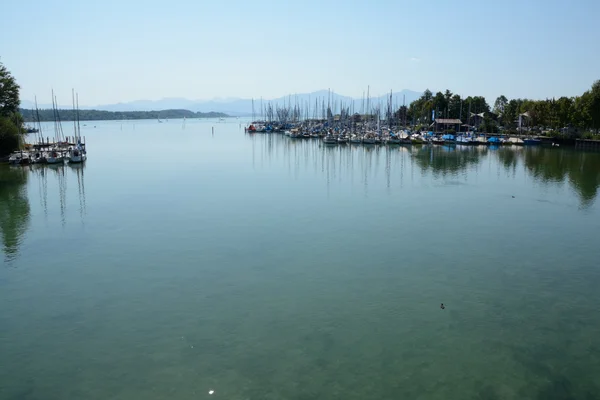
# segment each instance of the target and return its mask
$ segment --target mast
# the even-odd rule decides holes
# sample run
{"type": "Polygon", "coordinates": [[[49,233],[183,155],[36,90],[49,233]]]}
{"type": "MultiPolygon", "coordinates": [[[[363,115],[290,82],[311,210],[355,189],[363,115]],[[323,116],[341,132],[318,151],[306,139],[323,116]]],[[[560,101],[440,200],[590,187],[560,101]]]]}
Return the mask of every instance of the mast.
{"type": "Polygon", "coordinates": [[[44,141],[41,123],[40,120],[39,112],[37,102],[37,98],[38,97],[34,96],[35,106],[36,111],[35,113],[36,117],[37,127],[39,135],[38,135],[41,140],[41,143],[45,142],[44,141]]]}
{"type": "Polygon", "coordinates": [[[76,114],[75,101],[75,97],[74,90],[72,87],[72,97],[73,115],[74,134],[76,140],[78,135],[77,128],[76,114]]]}
{"type": "Polygon", "coordinates": [[[60,114],[58,108],[58,103],[55,95],[54,101],[55,99],[56,108],[56,112],[58,128],[58,134],[60,139],[64,140],[64,136],[62,128],[62,122],[60,118],[60,114]]]}
{"type": "Polygon", "coordinates": [[[60,139],[59,130],[60,130],[59,125],[59,121],[58,112],[56,108],[55,100],[55,96],[53,90],[53,88],[51,92],[52,94],[52,106],[54,121],[54,128],[55,136],[54,140],[56,144],[60,139]]]}
{"type": "Polygon", "coordinates": [[[459,114],[459,121],[460,119],[461,123],[459,123],[458,133],[460,133],[461,126],[462,122],[461,119],[462,121],[462,111],[463,101],[461,97],[460,109],[459,114]]]}
{"type": "Polygon", "coordinates": [[[79,108],[78,97],[78,93],[76,93],[76,110],[77,126],[77,130],[78,138],[79,142],[81,142],[80,123],[79,108]]]}

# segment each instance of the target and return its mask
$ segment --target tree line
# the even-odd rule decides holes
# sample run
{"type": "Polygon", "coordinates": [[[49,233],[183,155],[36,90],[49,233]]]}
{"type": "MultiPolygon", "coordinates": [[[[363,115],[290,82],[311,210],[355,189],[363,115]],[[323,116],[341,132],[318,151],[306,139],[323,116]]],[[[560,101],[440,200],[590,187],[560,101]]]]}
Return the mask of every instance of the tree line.
{"type": "Polygon", "coordinates": [[[448,90],[434,94],[430,90],[426,90],[420,98],[414,101],[407,107],[401,107],[396,114],[397,118],[406,118],[407,122],[413,125],[429,126],[435,118],[442,118],[459,119],[464,123],[472,122],[472,116],[483,113],[483,118],[479,119],[480,129],[486,132],[497,132],[502,129],[508,131],[516,131],[520,115],[523,123],[530,127],[559,132],[566,128],[572,134],[580,135],[587,132],[598,134],[600,127],[600,80],[594,83],[591,88],[580,96],[555,98],[542,100],[518,99],[508,99],[503,95],[499,96],[492,107],[488,104],[483,96],[469,96],[465,98],[448,90]]]}
{"type": "MultiPolygon", "coordinates": [[[[183,109],[172,109],[156,111],[136,111],[116,112],[100,110],[88,110],[84,109],[78,111],[79,119],[83,121],[98,120],[127,120],[154,119],[201,118],[221,118],[228,117],[228,115],[220,112],[194,112],[183,109]]],[[[55,114],[52,109],[42,109],[37,111],[39,115],[40,121],[55,121],[55,114]]],[[[36,110],[31,109],[20,109],[19,111],[23,116],[25,122],[37,122],[36,110]]],[[[57,111],[61,120],[68,121],[72,120],[76,117],[74,109],[61,109],[57,111]]]]}

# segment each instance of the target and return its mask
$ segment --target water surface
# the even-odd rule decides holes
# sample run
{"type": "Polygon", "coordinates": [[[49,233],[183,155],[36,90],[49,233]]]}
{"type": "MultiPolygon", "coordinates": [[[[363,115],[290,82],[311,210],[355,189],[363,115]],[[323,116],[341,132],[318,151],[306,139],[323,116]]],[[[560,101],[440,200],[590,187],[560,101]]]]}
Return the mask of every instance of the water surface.
{"type": "Polygon", "coordinates": [[[90,149],[86,166],[55,168],[0,168],[0,227],[4,260],[0,273],[0,398],[5,399],[405,399],[595,399],[600,394],[600,320],[598,316],[600,273],[598,265],[600,154],[552,148],[507,148],[323,146],[318,140],[294,140],[278,135],[245,135],[239,121],[167,121],[89,122],[81,128],[90,149]]]}

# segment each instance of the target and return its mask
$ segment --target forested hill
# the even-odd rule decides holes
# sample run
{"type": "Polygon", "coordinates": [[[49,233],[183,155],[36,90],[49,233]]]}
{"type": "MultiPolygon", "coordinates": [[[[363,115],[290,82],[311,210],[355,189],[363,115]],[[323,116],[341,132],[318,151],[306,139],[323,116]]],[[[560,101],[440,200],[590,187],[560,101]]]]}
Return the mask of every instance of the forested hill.
{"type": "MultiPolygon", "coordinates": [[[[171,110],[149,111],[135,111],[115,112],[99,110],[79,110],[79,117],[81,121],[98,120],[126,120],[184,118],[215,118],[228,117],[228,114],[217,112],[209,112],[205,113],[199,112],[194,112],[182,109],[169,109],[171,110]]],[[[54,111],[51,109],[38,110],[40,121],[55,121],[54,111]]],[[[20,113],[23,115],[25,122],[35,122],[35,110],[29,109],[20,109],[20,113]]],[[[72,121],[74,118],[74,111],[67,109],[58,110],[60,119],[64,121],[72,121]]]]}

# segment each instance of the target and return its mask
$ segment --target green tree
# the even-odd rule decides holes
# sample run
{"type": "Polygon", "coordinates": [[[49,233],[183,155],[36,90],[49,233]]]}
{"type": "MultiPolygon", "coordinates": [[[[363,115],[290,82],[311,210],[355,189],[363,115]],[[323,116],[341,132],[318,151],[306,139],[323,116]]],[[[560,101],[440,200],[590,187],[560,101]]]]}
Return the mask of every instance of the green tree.
{"type": "Polygon", "coordinates": [[[505,110],[506,107],[508,103],[508,99],[503,95],[500,95],[496,100],[494,104],[493,111],[495,114],[500,115],[504,114],[505,110]]]}
{"type": "Polygon", "coordinates": [[[446,98],[442,92],[437,92],[434,98],[433,99],[433,108],[436,112],[435,118],[443,118],[443,114],[444,116],[448,105],[447,102],[446,98]]]}
{"type": "Polygon", "coordinates": [[[572,110],[574,102],[572,98],[562,97],[557,100],[557,118],[559,127],[561,128],[565,127],[571,123],[571,121],[573,110],[572,110]]]}
{"type": "Polygon", "coordinates": [[[18,148],[20,144],[20,139],[19,130],[10,118],[4,117],[0,117],[0,157],[5,156],[18,148]]]}
{"type": "Polygon", "coordinates": [[[462,100],[460,96],[461,95],[455,94],[450,98],[448,105],[448,112],[449,118],[456,119],[460,119],[462,118],[461,111],[461,106],[462,100]]]}
{"type": "Polygon", "coordinates": [[[586,129],[590,127],[592,123],[592,120],[590,112],[592,100],[591,93],[588,91],[583,94],[575,98],[573,105],[571,119],[575,124],[575,126],[581,129],[586,129]]]}
{"type": "Polygon", "coordinates": [[[407,117],[408,115],[408,106],[407,108],[404,104],[403,106],[400,106],[398,110],[394,113],[394,118],[399,121],[402,125],[404,123],[405,119],[408,121],[407,117]]]}
{"type": "Polygon", "coordinates": [[[20,88],[11,74],[4,65],[0,62],[0,116],[6,117],[18,113],[20,103],[19,96],[19,92],[20,88]]]}
{"type": "Polygon", "coordinates": [[[510,129],[515,128],[515,121],[517,121],[521,103],[521,99],[511,99],[506,105],[504,109],[504,113],[503,113],[501,118],[502,124],[510,129]]]}
{"type": "Polygon", "coordinates": [[[432,92],[428,89],[426,89],[421,97],[423,99],[426,101],[430,100],[434,97],[433,96],[432,92]]]}
{"type": "Polygon", "coordinates": [[[590,93],[590,97],[588,105],[589,107],[589,113],[591,121],[592,127],[596,131],[596,135],[600,129],[600,80],[596,80],[592,86],[590,93]]]}
{"type": "Polygon", "coordinates": [[[23,131],[22,125],[23,120],[19,112],[19,87],[13,77],[3,64],[0,62],[0,157],[8,154],[18,148],[20,141],[20,135],[23,131]]]}

